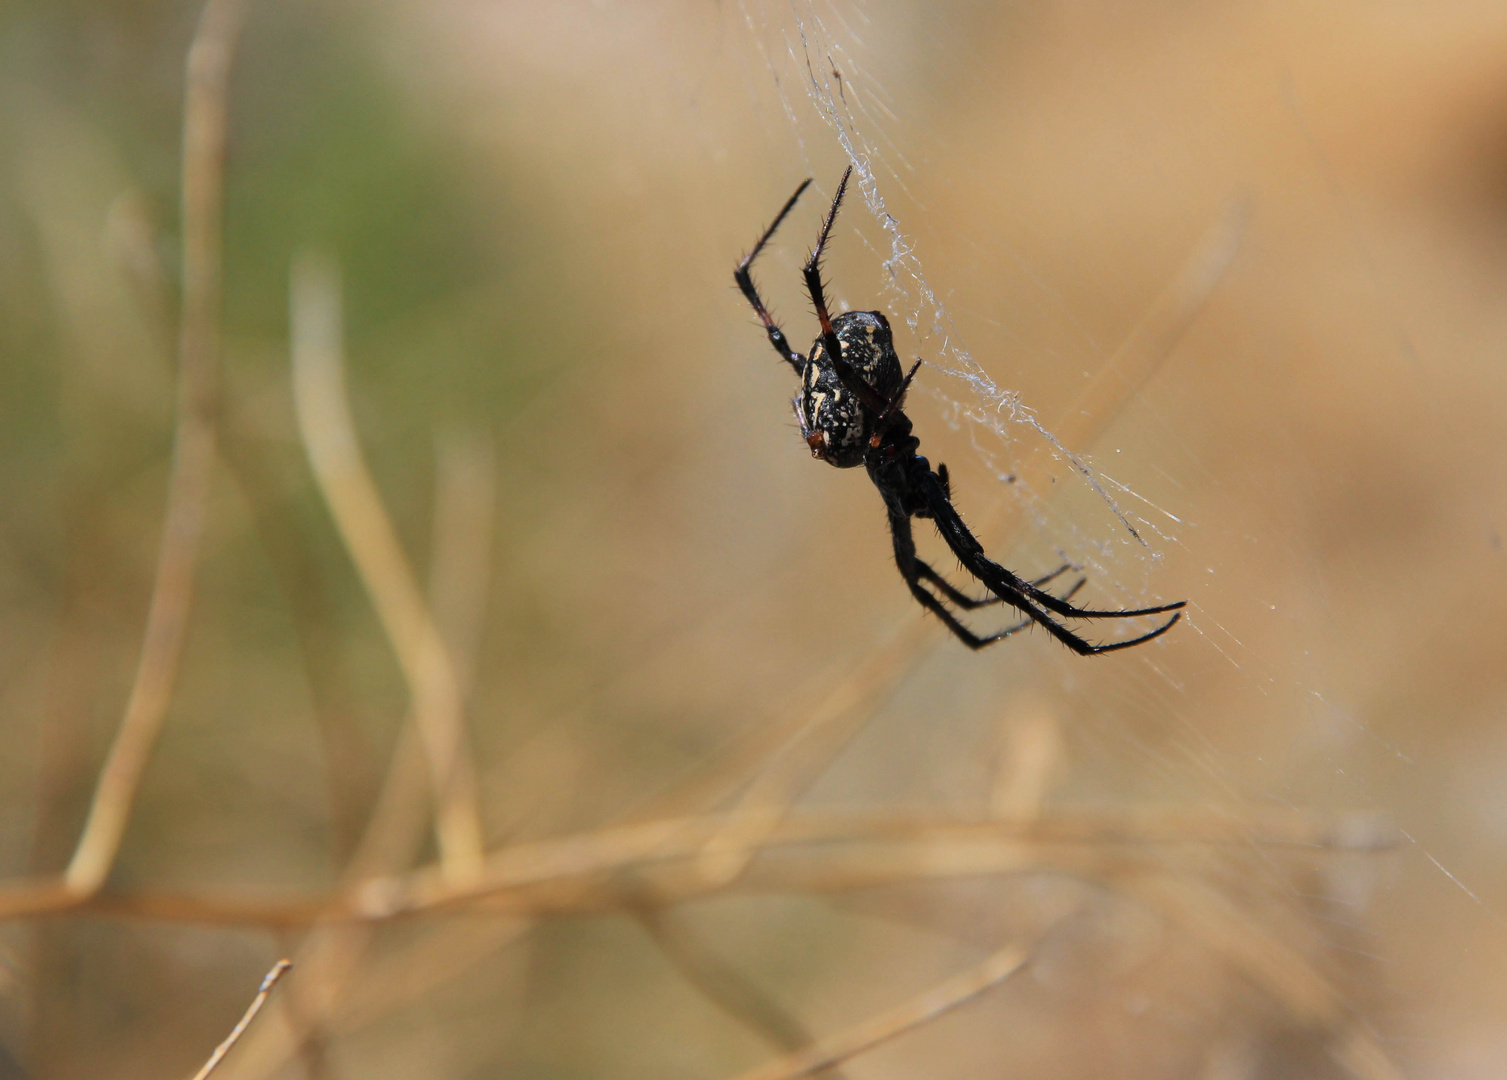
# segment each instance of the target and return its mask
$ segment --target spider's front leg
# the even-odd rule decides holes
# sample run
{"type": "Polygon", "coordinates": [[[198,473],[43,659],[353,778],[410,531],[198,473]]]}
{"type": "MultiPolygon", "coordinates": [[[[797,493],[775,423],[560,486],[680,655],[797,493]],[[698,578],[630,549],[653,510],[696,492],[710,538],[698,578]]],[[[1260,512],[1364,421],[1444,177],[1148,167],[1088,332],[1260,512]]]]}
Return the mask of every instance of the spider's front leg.
{"type": "MultiPolygon", "coordinates": [[[[824,220],[818,239],[803,269],[803,274],[820,326],[822,343],[840,379],[863,398],[858,386],[863,382],[850,377],[851,371],[843,360],[842,350],[830,316],[821,278],[821,260],[853,169],[850,164],[841,178],[828,214],[824,220]]],[[[874,405],[866,401],[871,409],[874,405]]]]}
{"type": "Polygon", "coordinates": [[[784,360],[800,375],[804,369],[806,357],[791,347],[783,332],[765,306],[751,277],[751,268],[754,261],[812,181],[809,177],[801,184],[787,201],[772,223],[765,231],[751,250],[740,262],[734,272],[735,282],[758,316],[772,345],[784,360]]]}

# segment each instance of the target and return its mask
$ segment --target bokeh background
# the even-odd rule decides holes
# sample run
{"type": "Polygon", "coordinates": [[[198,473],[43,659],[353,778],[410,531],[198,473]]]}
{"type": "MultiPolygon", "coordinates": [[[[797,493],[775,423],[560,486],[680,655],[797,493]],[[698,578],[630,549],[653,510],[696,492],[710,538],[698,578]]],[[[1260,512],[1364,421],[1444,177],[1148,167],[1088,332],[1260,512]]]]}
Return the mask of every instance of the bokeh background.
{"type": "MultiPolygon", "coordinates": [[[[849,1077],[1495,1077],[1507,1070],[1507,553],[1507,11],[1498,3],[756,3],[251,2],[230,85],[220,447],[184,664],[118,860],[98,904],[0,925],[0,1076],[186,1076],[224,1034],[275,957],[305,955],[222,1076],[731,1076],[794,1045],[847,1028],[1018,941],[1032,959],[1002,987],[843,1066],[849,1077]],[[1026,849],[1011,873],[917,873],[888,887],[716,888],[674,905],[629,881],[594,911],[399,919],[361,940],[339,979],[311,953],[344,932],[256,915],[258,903],[336,894],[407,722],[409,690],[304,457],[289,377],[289,266],[310,248],[335,258],[343,274],[349,395],[372,472],[419,577],[429,576],[469,688],[467,717],[489,850],[730,805],[797,760],[775,801],[854,812],[1118,828],[1121,841],[1026,849]],[[1151,646],[1083,661],[1036,632],[974,655],[927,627],[894,572],[879,502],[865,478],[811,462],[788,414],[792,382],[731,285],[730,268],[800,179],[817,183],[758,267],[764,291],[800,345],[814,332],[796,271],[851,149],[869,182],[841,219],[828,269],[840,305],[889,310],[904,354],[927,357],[908,410],[991,552],[1020,572],[1083,565],[1095,603],[1190,598],[1187,620],[1151,646]],[[1087,433],[1072,447],[1141,536],[1059,455],[1033,485],[1010,477],[1044,443],[1024,411],[1087,433]],[[1128,339],[1152,374],[1085,418],[1073,409],[1128,339]],[[171,891],[242,899],[240,919],[143,915],[128,898],[171,891]],[[1229,243],[1192,300],[1174,284],[1213,234],[1229,243]],[[823,701],[856,672],[867,696],[823,729],[823,701]],[[1169,303],[1186,316],[1176,332],[1140,333],[1169,303]]],[[[7,5],[0,26],[0,864],[13,881],[63,870],[130,687],[152,582],[172,445],[182,71],[197,4],[55,0],[7,5]]]]}

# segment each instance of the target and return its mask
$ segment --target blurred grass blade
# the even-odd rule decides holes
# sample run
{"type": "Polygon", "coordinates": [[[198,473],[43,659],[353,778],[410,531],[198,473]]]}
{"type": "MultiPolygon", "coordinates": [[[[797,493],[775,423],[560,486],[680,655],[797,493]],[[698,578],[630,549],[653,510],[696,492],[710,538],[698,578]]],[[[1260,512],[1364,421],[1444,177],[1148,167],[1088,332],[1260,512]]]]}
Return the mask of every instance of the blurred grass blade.
{"type": "Polygon", "coordinates": [[[937,985],[903,1004],[881,1013],[811,1047],[738,1075],[737,1080],[798,1080],[839,1064],[882,1043],[932,1021],[1003,982],[1022,969],[1028,958],[1027,950],[1017,945],[1011,945],[995,953],[978,965],[937,985]]]}
{"type": "Polygon", "coordinates": [[[307,252],[294,263],[291,286],[291,322],[294,401],[300,433],[318,484],[395,653],[409,689],[414,716],[428,755],[442,865],[447,879],[458,882],[471,879],[482,865],[482,839],[474,776],[463,725],[461,689],[454,666],[363,459],[348,404],[344,382],[340,284],[337,270],[330,260],[307,252]]]}

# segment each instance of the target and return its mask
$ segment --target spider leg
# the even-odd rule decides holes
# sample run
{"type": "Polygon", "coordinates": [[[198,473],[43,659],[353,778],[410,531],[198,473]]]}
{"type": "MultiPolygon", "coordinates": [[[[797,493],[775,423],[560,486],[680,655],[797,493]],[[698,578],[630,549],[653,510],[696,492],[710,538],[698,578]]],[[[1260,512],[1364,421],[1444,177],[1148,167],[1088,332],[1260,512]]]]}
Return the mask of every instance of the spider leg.
{"type": "Polygon", "coordinates": [[[952,603],[962,609],[968,611],[1002,602],[999,597],[992,594],[982,598],[974,598],[962,592],[955,587],[923,560],[915,558],[916,577],[930,583],[952,603]]]}
{"type": "MultiPolygon", "coordinates": [[[[1027,618],[1010,625],[1001,632],[1001,636],[1008,636],[1033,625],[1035,620],[1027,618]]],[[[1070,599],[1086,582],[1087,578],[1080,578],[1067,593],[1063,594],[1063,599],[1070,599]]],[[[1049,578],[1061,573],[1066,566],[1052,573],[1049,578]]],[[[1038,579],[1032,584],[1040,584],[1043,579],[1038,579]]]]}
{"type": "Polygon", "coordinates": [[[852,169],[850,165],[845,171],[839,183],[830,208],[821,228],[818,239],[803,269],[804,278],[821,328],[823,343],[834,364],[842,359],[841,348],[832,325],[821,278],[820,262],[849,180],[852,169]]]}
{"type": "Polygon", "coordinates": [[[825,288],[821,278],[820,263],[852,172],[851,164],[845,171],[840,181],[828,214],[824,220],[818,239],[803,269],[803,273],[809,294],[820,325],[822,345],[839,379],[846,388],[857,396],[864,406],[876,413],[885,412],[890,404],[860,377],[842,355],[841,346],[833,327],[825,296],[825,288]]]}
{"type": "Polygon", "coordinates": [[[971,649],[978,650],[996,640],[998,635],[987,638],[975,634],[960,622],[935,595],[921,584],[920,578],[924,576],[942,589],[957,602],[973,603],[972,599],[957,591],[917,557],[909,515],[886,499],[897,567],[915,599],[927,610],[936,615],[956,637],[971,649]]]}
{"type": "Polygon", "coordinates": [[[1041,605],[1052,611],[1069,617],[1094,619],[1105,618],[1128,618],[1179,611],[1186,606],[1186,601],[1181,601],[1138,609],[1128,609],[1106,610],[1079,608],[1036,588],[1030,582],[1023,582],[1024,592],[1041,605]]]}
{"type": "MultiPolygon", "coordinates": [[[[1119,648],[1138,643],[1166,631],[1164,627],[1144,637],[1108,646],[1094,646],[1079,638],[1033,609],[1026,607],[1021,609],[1032,611],[1033,618],[1024,619],[986,636],[976,635],[961,624],[934,595],[916,580],[908,576],[902,567],[902,574],[916,599],[928,610],[937,615],[959,640],[976,650],[1009,637],[1039,621],[1078,652],[1088,654],[1119,648]]],[[[972,602],[974,606],[983,606],[990,603],[1008,602],[1020,606],[1001,597],[993,597],[988,600],[972,602]]],[[[941,588],[945,583],[938,577],[928,579],[941,588]]],[[[1080,580],[1069,593],[1074,592],[1084,583],[1080,580]]],[[[950,600],[959,594],[951,590],[950,600]]],[[[918,568],[923,564],[917,559],[918,568]]]]}
{"type": "Polygon", "coordinates": [[[1118,650],[1145,642],[1163,634],[1180,618],[1185,602],[1140,609],[1113,611],[1079,608],[1046,592],[989,559],[946,497],[939,477],[928,469],[920,481],[932,518],[950,548],[969,571],[1005,602],[1021,611],[1076,652],[1087,655],[1118,650]],[[1102,645],[1092,644],[1050,617],[1043,608],[1071,618],[1124,618],[1173,611],[1172,617],[1149,632],[1134,638],[1102,645]]]}
{"type": "Polygon", "coordinates": [[[877,448],[890,427],[890,419],[893,414],[898,413],[908,389],[923,361],[918,359],[903,379],[901,386],[884,407],[875,421],[875,430],[870,439],[870,448],[877,448]]]}
{"type": "Polygon", "coordinates": [[[772,223],[761,236],[750,252],[741,261],[735,269],[734,276],[738,287],[754,309],[764,327],[772,345],[784,360],[791,365],[798,375],[803,373],[806,357],[793,349],[762,301],[751,277],[751,267],[753,262],[812,181],[808,177],[787,201],[772,223]]]}
{"type": "MultiPolygon", "coordinates": [[[[923,560],[916,558],[915,563],[918,577],[931,583],[954,605],[969,611],[1003,602],[999,596],[992,594],[982,598],[974,598],[960,591],[923,560]]],[[[1070,563],[1064,565],[1031,583],[1037,587],[1047,584],[1072,567],[1070,563]]],[[[1086,583],[1086,578],[1080,578],[1061,599],[1068,600],[1086,583]]]]}
{"type": "MultiPolygon", "coordinates": [[[[1039,588],[1048,584],[1064,573],[1073,568],[1073,563],[1065,562],[1061,566],[1045,575],[1030,582],[1031,585],[1039,588]]],[[[1068,592],[1062,595],[1062,600],[1070,599],[1086,582],[1086,578],[1080,578],[1068,592]]]]}
{"type": "MultiPolygon", "coordinates": [[[[992,601],[975,601],[956,590],[929,566],[917,557],[909,515],[887,499],[896,562],[902,577],[916,600],[926,609],[938,617],[954,636],[970,648],[977,650],[1010,636],[1035,623],[1042,625],[1047,631],[1081,655],[1091,655],[1136,645],[1165,633],[1178,617],[1139,637],[1106,645],[1094,645],[1062,626],[1020,594],[1009,595],[1010,590],[1003,587],[992,601]],[[941,600],[921,583],[922,577],[942,590],[950,599],[964,607],[979,607],[991,602],[1005,602],[1027,614],[1028,618],[987,636],[977,635],[963,625],[941,600]]],[[[1040,580],[1044,583],[1062,572],[1068,567],[1062,567],[1040,580]]],[[[1080,579],[1068,593],[1069,598],[1084,584],[1080,579]]]]}

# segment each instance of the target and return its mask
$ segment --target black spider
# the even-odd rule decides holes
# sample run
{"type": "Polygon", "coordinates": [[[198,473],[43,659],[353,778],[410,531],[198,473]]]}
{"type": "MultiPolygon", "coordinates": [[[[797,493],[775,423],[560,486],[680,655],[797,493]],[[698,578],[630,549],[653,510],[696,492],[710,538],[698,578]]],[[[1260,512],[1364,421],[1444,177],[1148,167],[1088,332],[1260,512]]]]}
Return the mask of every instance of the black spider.
{"type": "Polygon", "coordinates": [[[915,598],[968,646],[977,650],[1036,622],[1078,654],[1090,655],[1131,647],[1162,635],[1178,620],[1185,602],[1121,611],[1079,608],[1067,601],[1083,583],[1082,579],[1061,598],[1040,588],[1066,570],[1066,566],[1034,582],[1022,578],[988,558],[951,503],[947,466],[931,470],[901,404],[921,361],[903,374],[887,319],[881,312],[848,312],[829,317],[819,265],[852,170],[844,173],[803,275],[822,330],[806,356],[793,349],[760,298],[750,275],[751,264],[812,181],[803,181],[734,273],[737,285],[757,313],[774,348],[801,378],[801,390],[792,401],[802,434],[815,457],[842,469],[864,465],[887,507],[897,566],[915,598]],[[959,591],[917,555],[911,527],[911,518],[930,518],[960,563],[994,595],[977,600],[959,591]],[[1109,644],[1091,644],[1048,614],[1077,619],[1127,618],[1174,612],[1173,616],[1146,634],[1109,644]],[[1003,601],[1029,618],[986,637],[973,634],[947,607],[944,599],[964,611],[1003,601]]]}

